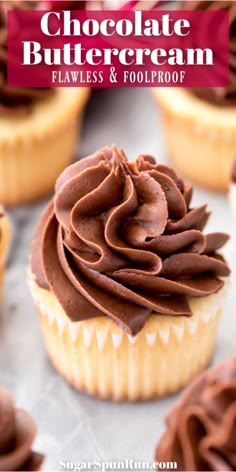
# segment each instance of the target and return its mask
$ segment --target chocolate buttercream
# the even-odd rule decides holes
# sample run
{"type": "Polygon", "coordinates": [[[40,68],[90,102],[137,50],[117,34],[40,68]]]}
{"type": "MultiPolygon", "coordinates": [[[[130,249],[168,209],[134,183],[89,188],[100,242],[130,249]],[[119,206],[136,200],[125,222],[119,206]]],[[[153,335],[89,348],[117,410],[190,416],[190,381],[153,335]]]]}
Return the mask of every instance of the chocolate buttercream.
{"type": "Polygon", "coordinates": [[[186,10],[224,10],[229,11],[229,15],[230,23],[229,27],[230,41],[229,62],[230,74],[230,82],[229,86],[225,88],[221,87],[215,88],[192,88],[191,91],[200,98],[206,101],[219,106],[236,106],[236,2],[234,1],[221,0],[217,1],[198,0],[196,1],[183,1],[181,4],[181,9],[186,10]]]}
{"type": "Polygon", "coordinates": [[[177,471],[236,471],[236,356],[223,364],[207,371],[188,387],[179,402],[166,418],[167,430],[162,437],[156,449],[155,459],[160,462],[176,461],[178,466],[177,471]]]}
{"type": "MultiPolygon", "coordinates": [[[[24,115],[30,113],[35,102],[46,97],[52,93],[54,89],[46,88],[9,88],[7,85],[7,12],[10,10],[31,10],[37,8],[37,1],[29,1],[14,0],[10,1],[0,1],[0,115],[24,115]]],[[[17,28],[21,26],[17,24],[15,34],[17,34],[17,28]]]]}
{"type": "Polygon", "coordinates": [[[39,469],[43,461],[43,456],[32,451],[31,448],[36,432],[36,426],[31,416],[26,411],[14,407],[13,400],[9,392],[2,387],[0,387],[0,471],[35,471],[39,469]]]}
{"type": "Polygon", "coordinates": [[[156,163],[152,156],[145,155],[139,156],[135,162],[128,162],[123,152],[114,147],[107,147],[67,168],[57,180],[54,197],[49,203],[38,224],[32,247],[31,267],[39,286],[53,291],[71,321],[78,321],[106,314],[132,335],[141,330],[148,316],[153,312],[169,315],[180,315],[191,316],[189,297],[205,296],[217,292],[223,285],[222,277],[229,275],[229,268],[217,251],[227,241],[228,236],[222,233],[204,235],[202,231],[209,216],[205,205],[194,209],[190,207],[192,187],[184,183],[170,167],[156,163]]]}

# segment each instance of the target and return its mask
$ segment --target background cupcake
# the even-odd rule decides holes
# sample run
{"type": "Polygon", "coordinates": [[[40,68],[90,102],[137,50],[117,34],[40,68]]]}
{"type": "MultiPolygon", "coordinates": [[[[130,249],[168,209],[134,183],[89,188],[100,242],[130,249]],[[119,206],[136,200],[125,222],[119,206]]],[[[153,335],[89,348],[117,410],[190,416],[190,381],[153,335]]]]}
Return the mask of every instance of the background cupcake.
{"type": "Polygon", "coordinates": [[[89,88],[62,88],[58,89],[36,88],[8,88],[6,84],[7,64],[7,10],[12,9],[31,9],[37,6],[37,2],[3,1],[0,5],[0,133],[0,201],[6,205],[13,205],[28,202],[44,195],[52,189],[56,179],[60,173],[73,157],[75,143],[80,127],[83,110],[89,94],[89,88]]]}
{"type": "Polygon", "coordinates": [[[13,400],[9,392],[4,388],[0,386],[0,409],[1,413],[0,418],[0,471],[36,471],[40,470],[44,458],[41,454],[33,452],[31,448],[36,434],[36,426],[31,416],[24,409],[15,408],[13,400]]]}
{"type": "Polygon", "coordinates": [[[230,84],[228,88],[203,88],[195,89],[173,88],[156,88],[154,91],[162,112],[163,121],[167,152],[171,160],[177,169],[188,178],[194,182],[210,189],[227,191],[229,185],[232,165],[235,156],[236,144],[236,5],[234,1],[187,1],[181,3],[180,7],[184,10],[193,9],[228,10],[230,18],[230,53],[229,57],[230,67],[230,84]]]}
{"type": "Polygon", "coordinates": [[[209,370],[200,376],[184,393],[175,407],[169,414],[166,421],[167,429],[157,446],[155,458],[158,462],[174,461],[177,465],[177,471],[236,471],[236,453],[235,449],[236,439],[236,356],[222,364],[209,370]]]}
{"type": "Polygon", "coordinates": [[[129,163],[122,151],[107,147],[71,166],[62,173],[56,184],[55,195],[44,212],[37,227],[31,253],[30,285],[39,313],[47,350],[51,361],[64,378],[75,387],[94,395],[117,400],[134,400],[151,398],[175,391],[184,385],[209,362],[214,348],[217,325],[221,310],[224,282],[222,278],[229,274],[228,266],[217,250],[226,243],[227,237],[224,233],[214,233],[205,236],[202,231],[209,216],[205,205],[194,209],[190,207],[192,188],[184,183],[170,167],[156,163],[152,156],[140,156],[134,163],[129,163]]]}
{"type": "Polygon", "coordinates": [[[3,280],[5,269],[6,260],[8,252],[8,250],[10,239],[10,224],[8,219],[4,212],[3,208],[0,204],[0,305],[1,307],[2,296],[3,280]]]}

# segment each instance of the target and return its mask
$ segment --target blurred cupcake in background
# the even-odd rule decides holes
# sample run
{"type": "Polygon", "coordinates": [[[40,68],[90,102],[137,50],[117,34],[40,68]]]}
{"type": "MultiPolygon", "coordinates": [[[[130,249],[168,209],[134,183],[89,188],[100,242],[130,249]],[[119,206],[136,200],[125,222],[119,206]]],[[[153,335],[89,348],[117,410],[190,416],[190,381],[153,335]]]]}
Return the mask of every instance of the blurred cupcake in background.
{"type": "Polygon", "coordinates": [[[6,262],[10,240],[10,223],[8,218],[4,212],[3,208],[0,204],[0,307],[1,309],[2,295],[3,281],[5,269],[6,262]]]}
{"type": "Polygon", "coordinates": [[[24,410],[15,407],[13,399],[9,392],[5,388],[0,387],[0,459],[0,471],[40,471],[44,459],[43,455],[32,451],[31,448],[36,435],[36,426],[34,421],[30,415],[24,410]]]}
{"type": "Polygon", "coordinates": [[[38,312],[48,355],[54,366],[67,382],[79,390],[107,399],[129,401],[159,397],[175,391],[184,386],[209,363],[214,349],[218,323],[224,301],[226,279],[230,269],[218,251],[229,238],[223,233],[204,234],[203,230],[209,216],[205,205],[195,208],[191,207],[192,188],[176,175],[175,171],[169,167],[156,163],[154,157],[142,155],[134,162],[129,162],[122,151],[113,146],[105,148],[67,168],[57,180],[54,196],[46,208],[37,226],[31,252],[29,279],[31,290],[38,312]]]}
{"type": "Polygon", "coordinates": [[[83,111],[89,95],[89,88],[8,88],[7,83],[7,10],[12,9],[32,9],[38,6],[38,2],[14,1],[2,2],[0,4],[0,201],[5,205],[14,205],[29,202],[43,196],[53,188],[56,179],[65,166],[69,164],[73,156],[76,141],[80,127],[83,111]]]}
{"type": "Polygon", "coordinates": [[[206,9],[213,10],[228,10],[230,19],[230,53],[229,57],[230,67],[230,85],[226,88],[201,88],[195,89],[173,88],[155,88],[154,92],[162,112],[167,152],[176,169],[193,182],[213,190],[226,191],[229,187],[232,164],[235,157],[236,147],[236,2],[227,0],[222,2],[218,1],[187,1],[181,3],[181,10],[202,10],[206,9]]]}
{"type": "MultiPolygon", "coordinates": [[[[166,419],[166,431],[157,445],[155,456],[155,460],[160,462],[174,463],[178,466],[174,470],[183,471],[236,471],[236,465],[236,356],[224,363],[205,372],[186,389],[175,407],[171,410],[166,419]]],[[[167,466],[167,470],[173,470],[173,468],[167,466]]]]}

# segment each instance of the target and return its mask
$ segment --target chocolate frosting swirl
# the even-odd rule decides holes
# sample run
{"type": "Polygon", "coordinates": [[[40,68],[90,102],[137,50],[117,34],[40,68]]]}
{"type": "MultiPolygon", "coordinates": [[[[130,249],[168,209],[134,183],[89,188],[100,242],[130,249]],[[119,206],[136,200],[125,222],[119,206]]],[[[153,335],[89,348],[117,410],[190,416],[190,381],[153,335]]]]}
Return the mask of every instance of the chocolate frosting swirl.
{"type": "Polygon", "coordinates": [[[36,426],[30,415],[22,409],[16,409],[14,406],[13,400],[9,392],[2,387],[0,387],[0,471],[15,471],[19,470],[30,471],[35,471],[39,469],[43,461],[43,455],[31,451],[31,447],[36,433],[36,426]]]}
{"type": "MultiPolygon", "coordinates": [[[[46,97],[52,93],[54,89],[46,88],[9,88],[7,85],[7,12],[10,10],[31,10],[37,8],[37,1],[29,1],[13,0],[11,1],[0,1],[0,116],[2,115],[6,116],[11,115],[15,116],[28,114],[32,111],[32,107],[35,102],[46,97]]],[[[17,33],[17,28],[20,28],[20,25],[16,25],[16,35],[17,33]]]]}
{"type": "Polygon", "coordinates": [[[236,106],[236,1],[221,0],[217,1],[195,0],[193,1],[183,1],[181,5],[181,9],[186,10],[224,10],[229,11],[229,15],[230,23],[229,27],[230,41],[229,62],[230,72],[230,82],[229,86],[225,88],[221,87],[215,88],[194,88],[190,90],[200,98],[213,104],[220,106],[236,106]]]}
{"type": "Polygon", "coordinates": [[[155,457],[157,461],[177,461],[179,471],[236,471],[236,356],[223,364],[207,371],[188,387],[176,407],[171,411],[166,420],[167,430],[162,437],[157,447],[155,457]]]}
{"type": "Polygon", "coordinates": [[[67,168],[61,175],[56,184],[55,195],[47,207],[39,222],[32,247],[31,268],[38,284],[54,293],[70,319],[76,321],[101,315],[108,315],[124,329],[134,335],[141,330],[148,316],[153,312],[169,315],[191,315],[188,299],[211,294],[218,291],[223,285],[221,277],[229,275],[229,268],[217,251],[228,239],[227,235],[220,233],[204,235],[202,231],[209,216],[205,205],[194,209],[190,208],[192,188],[176,175],[173,169],[161,164],[157,164],[152,156],[145,155],[139,156],[135,162],[128,162],[123,152],[114,147],[107,147],[67,168]]]}

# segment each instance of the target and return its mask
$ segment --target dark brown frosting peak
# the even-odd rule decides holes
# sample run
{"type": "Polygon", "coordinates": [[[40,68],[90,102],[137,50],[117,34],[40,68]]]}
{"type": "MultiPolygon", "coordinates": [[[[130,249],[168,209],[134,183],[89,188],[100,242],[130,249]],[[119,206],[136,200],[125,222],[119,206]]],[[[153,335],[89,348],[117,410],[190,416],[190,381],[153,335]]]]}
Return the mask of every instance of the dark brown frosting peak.
{"type": "Polygon", "coordinates": [[[101,315],[108,315],[123,328],[134,335],[141,330],[148,316],[153,312],[170,315],[191,315],[189,297],[208,295],[218,291],[224,285],[221,277],[229,275],[228,266],[217,251],[228,239],[227,235],[220,233],[204,235],[202,231],[209,216],[205,205],[194,209],[190,207],[192,188],[176,175],[173,169],[161,164],[156,164],[154,157],[142,155],[134,162],[128,162],[123,152],[114,146],[104,148],[93,155],[70,166],[62,173],[57,182],[54,197],[50,202],[40,220],[32,247],[32,270],[39,285],[53,292],[72,321],[77,321],[101,315]]]}
{"type": "MultiPolygon", "coordinates": [[[[53,91],[53,89],[45,88],[9,88],[7,85],[7,12],[10,10],[31,10],[37,8],[38,1],[32,1],[16,0],[6,1],[2,0],[0,3],[0,115],[9,116],[7,115],[13,116],[24,115],[30,113],[35,102],[50,95],[53,91]]],[[[20,28],[20,25],[16,25],[16,29],[15,34],[17,34],[17,28],[20,28]]]]}
{"type": "Polygon", "coordinates": [[[43,460],[43,456],[40,454],[32,452],[31,448],[36,432],[36,426],[30,415],[24,410],[15,408],[12,397],[8,391],[1,387],[0,388],[0,471],[15,471],[19,470],[26,471],[34,471],[39,470],[43,460]]]}
{"type": "MultiPolygon", "coordinates": [[[[199,88],[191,89],[196,96],[213,104],[223,106],[236,106],[236,1],[222,0],[211,1],[203,0],[194,0],[192,1],[183,1],[181,5],[181,9],[186,10],[224,10],[229,11],[229,17],[230,23],[229,27],[230,41],[229,62],[230,72],[230,83],[228,87],[224,88],[199,88]]],[[[220,38],[217,39],[220,43],[220,38]]]]}
{"type": "Polygon", "coordinates": [[[177,461],[179,471],[236,471],[236,356],[225,363],[210,370],[201,375],[185,392],[176,407],[171,411],[166,420],[167,430],[162,437],[156,449],[156,461],[177,461]]]}

